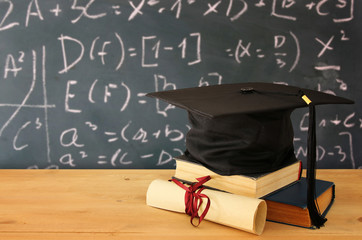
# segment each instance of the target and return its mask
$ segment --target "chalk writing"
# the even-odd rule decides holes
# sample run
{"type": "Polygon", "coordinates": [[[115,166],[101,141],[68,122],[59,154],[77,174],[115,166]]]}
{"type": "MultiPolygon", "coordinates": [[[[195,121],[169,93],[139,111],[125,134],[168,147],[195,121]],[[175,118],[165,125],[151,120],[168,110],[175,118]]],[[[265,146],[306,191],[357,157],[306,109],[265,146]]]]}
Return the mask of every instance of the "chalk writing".
{"type": "MultiPolygon", "coordinates": [[[[57,3],[49,4],[49,9],[44,9],[39,0],[31,0],[28,4],[27,10],[24,17],[24,23],[25,27],[30,26],[30,17],[35,17],[42,21],[48,20],[44,16],[46,11],[51,12],[54,17],[62,17],[62,13],[66,11],[72,12],[77,16],[69,19],[72,24],[76,24],[84,19],[95,20],[109,17],[113,14],[122,18],[124,12],[128,12],[127,21],[131,22],[143,17],[145,8],[158,8],[158,14],[163,14],[168,11],[173,12],[176,19],[182,18],[182,12],[194,7],[195,1],[188,1],[184,5],[182,0],[164,1],[145,0],[124,2],[117,5],[108,5],[100,7],[96,0],[90,0],[79,2],[75,0],[68,4],[61,4],[57,3]]],[[[199,12],[197,16],[208,17],[215,15],[223,15],[232,22],[240,19],[246,16],[251,7],[260,8],[270,8],[270,16],[286,20],[297,21],[299,17],[292,14],[293,10],[302,8],[296,0],[273,0],[269,3],[260,0],[253,4],[249,1],[243,0],[230,0],[220,1],[203,1],[202,6],[198,8],[199,12]]],[[[355,0],[339,0],[332,3],[328,0],[318,0],[309,2],[304,5],[306,11],[315,11],[320,17],[331,17],[332,22],[339,23],[348,22],[354,20],[355,4],[355,0]]],[[[8,30],[15,27],[19,27],[22,23],[21,21],[8,21],[17,9],[14,6],[14,1],[8,0],[1,0],[0,2],[6,11],[1,17],[0,27],[0,31],[8,30]]]]}
{"type": "MultiPolygon", "coordinates": [[[[258,81],[305,87],[331,94],[349,97],[356,101],[356,106],[326,107],[329,111],[319,113],[317,120],[318,141],[317,152],[318,164],[323,167],[361,168],[360,151],[362,120],[360,109],[361,99],[356,94],[361,87],[357,77],[361,75],[359,49],[361,31],[356,22],[361,11],[360,2],[353,0],[310,0],[306,1],[286,0],[204,0],[145,0],[113,1],[87,0],[82,1],[36,0],[17,1],[11,0],[0,0],[0,149],[0,167],[47,168],[175,168],[173,157],[183,154],[187,133],[190,128],[185,111],[165,102],[145,97],[148,92],[170,90],[188,87],[199,87],[237,82],[258,81]]],[[[304,161],[307,154],[305,135],[308,129],[308,113],[300,112],[293,119],[296,123],[294,142],[296,156],[304,161]]]]}
{"type": "MultiPolygon", "coordinates": [[[[240,39],[237,44],[234,50],[230,48],[226,49],[228,56],[233,57],[238,64],[242,63],[242,59],[252,57],[252,54],[255,54],[258,59],[263,59],[267,57],[263,53],[263,49],[255,47],[256,48],[252,48],[252,43],[250,42],[243,43],[243,39],[240,39]]],[[[287,63],[284,59],[288,56],[288,52],[282,52],[283,47],[286,42],[287,37],[284,35],[274,35],[273,45],[276,52],[272,55],[275,57],[275,64],[280,68],[284,68],[287,63]]],[[[297,66],[300,59],[300,46],[299,41],[295,34],[290,31],[289,34],[291,39],[295,45],[295,53],[289,68],[289,72],[292,72],[297,66]]],[[[288,48],[290,53],[291,48],[288,48]]]]}

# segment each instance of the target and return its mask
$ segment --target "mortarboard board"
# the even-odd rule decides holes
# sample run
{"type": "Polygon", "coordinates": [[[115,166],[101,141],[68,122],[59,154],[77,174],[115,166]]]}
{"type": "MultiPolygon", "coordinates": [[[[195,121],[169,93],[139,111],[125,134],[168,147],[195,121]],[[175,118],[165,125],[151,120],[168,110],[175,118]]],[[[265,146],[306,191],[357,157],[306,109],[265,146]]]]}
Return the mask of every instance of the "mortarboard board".
{"type": "Polygon", "coordinates": [[[326,220],[320,215],[314,202],[315,182],[316,149],[315,118],[315,105],[328,104],[352,104],[352,100],[313,90],[290,86],[268,83],[236,83],[174,90],[150,93],[146,96],[157,98],[171,104],[187,110],[191,127],[186,137],[186,149],[185,154],[189,161],[197,162],[217,173],[223,175],[229,175],[270,172],[278,169],[296,160],[293,143],[293,127],[290,117],[293,110],[297,108],[309,107],[308,152],[307,159],[308,201],[308,207],[311,212],[311,220],[316,227],[323,225],[326,220]]]}

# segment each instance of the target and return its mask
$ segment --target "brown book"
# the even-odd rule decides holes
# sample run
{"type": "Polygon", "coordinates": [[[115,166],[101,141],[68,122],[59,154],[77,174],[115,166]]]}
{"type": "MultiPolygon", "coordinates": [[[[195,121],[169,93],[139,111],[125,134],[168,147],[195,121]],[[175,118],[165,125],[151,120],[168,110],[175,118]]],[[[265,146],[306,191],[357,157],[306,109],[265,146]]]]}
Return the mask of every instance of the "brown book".
{"type": "MultiPolygon", "coordinates": [[[[301,180],[292,185],[271,194],[263,198],[267,204],[267,220],[298,226],[309,228],[314,228],[310,218],[309,211],[307,205],[307,182],[305,178],[301,178],[301,180]]],[[[326,215],[334,200],[335,196],[335,186],[333,182],[316,179],[316,202],[320,212],[324,216],[326,215]]]]}
{"type": "Polygon", "coordinates": [[[211,179],[207,183],[203,184],[208,187],[232,193],[250,197],[259,198],[286,186],[300,179],[300,175],[302,170],[301,165],[301,161],[296,161],[276,171],[267,173],[259,174],[239,175],[223,176],[212,171],[200,164],[188,161],[183,155],[179,157],[175,158],[176,163],[175,178],[187,182],[195,182],[197,178],[210,175],[211,179]]]}

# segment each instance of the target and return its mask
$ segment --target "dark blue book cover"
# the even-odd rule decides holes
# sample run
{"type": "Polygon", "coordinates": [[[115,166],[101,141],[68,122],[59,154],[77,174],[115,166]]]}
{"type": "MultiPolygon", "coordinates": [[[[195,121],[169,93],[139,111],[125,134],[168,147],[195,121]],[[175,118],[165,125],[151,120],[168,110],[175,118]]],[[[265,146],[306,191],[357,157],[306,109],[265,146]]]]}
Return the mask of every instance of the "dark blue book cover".
{"type": "MultiPolygon", "coordinates": [[[[301,219],[309,218],[309,213],[307,207],[307,183],[306,178],[301,178],[300,180],[289,186],[278,191],[272,193],[262,198],[267,201],[268,207],[268,214],[270,217],[268,220],[299,226],[302,225],[305,227],[314,227],[307,224],[299,224],[298,220],[302,221],[301,219]]],[[[320,202],[319,207],[321,214],[325,216],[333,203],[335,196],[335,186],[333,182],[322,180],[316,179],[316,199],[320,202]],[[325,193],[325,194],[322,198],[321,196],[325,193]]]]}

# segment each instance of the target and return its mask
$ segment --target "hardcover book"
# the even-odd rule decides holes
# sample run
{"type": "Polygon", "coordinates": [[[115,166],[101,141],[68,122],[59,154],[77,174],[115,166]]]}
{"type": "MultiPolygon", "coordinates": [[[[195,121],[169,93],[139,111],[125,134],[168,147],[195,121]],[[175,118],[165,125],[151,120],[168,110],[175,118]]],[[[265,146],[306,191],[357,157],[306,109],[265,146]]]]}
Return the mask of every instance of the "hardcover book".
{"type": "MultiPolygon", "coordinates": [[[[287,187],[268,195],[262,198],[267,202],[267,220],[309,228],[315,228],[312,224],[307,206],[307,183],[306,178],[301,178],[301,180],[287,187]]],[[[316,204],[318,207],[321,214],[325,217],[328,211],[334,202],[335,194],[335,186],[333,182],[316,179],[316,204]]]]}
{"type": "Polygon", "coordinates": [[[301,166],[301,161],[295,161],[278,170],[271,172],[260,174],[234,175],[228,176],[220,175],[212,171],[198,163],[188,161],[185,156],[175,157],[176,165],[176,169],[174,177],[175,178],[185,182],[195,182],[195,179],[200,177],[209,175],[212,178],[204,186],[249,197],[259,198],[286,186],[300,179],[302,169],[301,166]]]}

